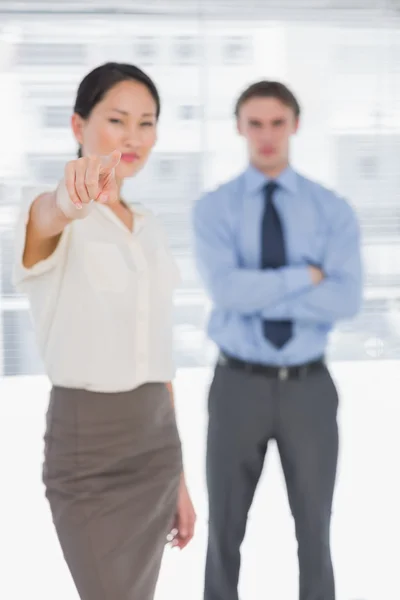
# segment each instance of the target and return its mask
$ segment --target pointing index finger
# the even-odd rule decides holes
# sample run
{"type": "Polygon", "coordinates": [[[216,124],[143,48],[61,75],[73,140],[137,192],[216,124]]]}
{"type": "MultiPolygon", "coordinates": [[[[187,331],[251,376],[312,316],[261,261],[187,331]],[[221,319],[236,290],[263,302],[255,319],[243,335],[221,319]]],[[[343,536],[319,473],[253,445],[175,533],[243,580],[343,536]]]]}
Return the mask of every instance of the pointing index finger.
{"type": "Polygon", "coordinates": [[[112,171],[118,164],[121,158],[121,152],[115,150],[109,155],[101,157],[100,164],[100,172],[104,174],[104,173],[108,173],[112,171]]]}

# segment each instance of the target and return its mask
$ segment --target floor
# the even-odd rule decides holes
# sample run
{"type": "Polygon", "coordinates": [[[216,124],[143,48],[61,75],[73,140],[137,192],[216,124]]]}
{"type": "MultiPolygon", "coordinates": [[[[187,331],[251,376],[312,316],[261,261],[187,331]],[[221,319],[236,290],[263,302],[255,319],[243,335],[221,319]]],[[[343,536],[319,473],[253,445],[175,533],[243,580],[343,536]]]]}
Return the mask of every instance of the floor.
{"type": "MultiPolygon", "coordinates": [[[[331,370],[341,393],[340,423],[341,431],[341,452],[332,531],[333,552],[337,583],[337,600],[394,600],[400,598],[400,579],[398,575],[400,528],[400,506],[399,463],[400,449],[399,362],[334,363],[331,370]]],[[[79,600],[60,553],[41,485],[42,438],[48,386],[46,378],[5,378],[0,383],[0,470],[1,474],[0,551],[1,559],[0,598],[7,600],[79,600]]],[[[297,567],[293,523],[289,512],[277,454],[273,446],[268,454],[265,468],[249,519],[247,534],[243,547],[243,564],[240,584],[241,600],[297,600],[297,567]]],[[[207,510],[204,475],[204,449],[207,418],[205,407],[206,392],[211,373],[201,369],[183,369],[178,375],[176,386],[178,420],[183,443],[188,482],[198,514],[197,536],[185,552],[166,549],[156,600],[201,600],[207,525],[207,510]]]]}

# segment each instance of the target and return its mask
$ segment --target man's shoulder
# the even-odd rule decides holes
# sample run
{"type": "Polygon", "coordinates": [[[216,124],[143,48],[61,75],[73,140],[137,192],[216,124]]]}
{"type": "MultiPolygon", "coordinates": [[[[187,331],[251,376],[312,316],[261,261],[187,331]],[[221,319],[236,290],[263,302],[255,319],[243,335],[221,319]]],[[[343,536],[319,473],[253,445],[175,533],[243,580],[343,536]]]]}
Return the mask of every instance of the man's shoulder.
{"type": "Polygon", "coordinates": [[[311,198],[321,205],[324,208],[329,211],[337,211],[344,214],[354,214],[354,210],[349,201],[349,200],[333,189],[315,180],[309,178],[301,174],[297,174],[300,190],[307,191],[311,198]]]}
{"type": "Polygon", "coordinates": [[[213,188],[204,193],[197,202],[197,204],[205,205],[216,204],[220,205],[226,203],[234,202],[239,197],[239,193],[243,184],[243,173],[234,178],[218,184],[213,188]]]}

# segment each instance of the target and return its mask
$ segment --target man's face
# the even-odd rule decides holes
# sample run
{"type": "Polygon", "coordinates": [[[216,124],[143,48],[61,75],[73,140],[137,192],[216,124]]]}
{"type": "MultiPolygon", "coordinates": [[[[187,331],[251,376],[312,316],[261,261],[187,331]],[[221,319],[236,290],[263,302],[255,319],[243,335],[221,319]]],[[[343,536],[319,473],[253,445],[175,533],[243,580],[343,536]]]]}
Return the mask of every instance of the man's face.
{"type": "Polygon", "coordinates": [[[289,145],[291,136],[297,132],[299,122],[292,109],[274,97],[254,97],[244,102],[240,109],[237,122],[239,133],[246,139],[251,163],[261,171],[272,176],[277,174],[286,167],[289,159],[289,145]]]}

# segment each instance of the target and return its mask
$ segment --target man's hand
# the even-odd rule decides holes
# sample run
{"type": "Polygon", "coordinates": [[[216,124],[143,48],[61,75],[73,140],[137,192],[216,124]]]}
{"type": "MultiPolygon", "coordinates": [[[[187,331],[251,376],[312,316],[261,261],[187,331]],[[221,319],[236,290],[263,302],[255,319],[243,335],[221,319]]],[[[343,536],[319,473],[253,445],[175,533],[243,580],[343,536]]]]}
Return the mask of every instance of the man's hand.
{"type": "Polygon", "coordinates": [[[320,268],[313,266],[308,266],[311,275],[312,281],[314,285],[317,285],[322,282],[325,277],[325,276],[323,272],[320,268]]]}
{"type": "Polygon", "coordinates": [[[184,477],[182,475],[179,492],[177,511],[173,527],[171,532],[167,539],[173,548],[176,547],[181,550],[186,547],[193,537],[196,519],[196,515],[187,488],[184,477]]]}

